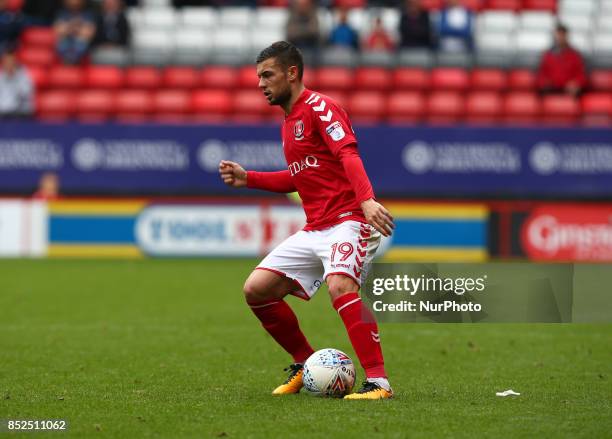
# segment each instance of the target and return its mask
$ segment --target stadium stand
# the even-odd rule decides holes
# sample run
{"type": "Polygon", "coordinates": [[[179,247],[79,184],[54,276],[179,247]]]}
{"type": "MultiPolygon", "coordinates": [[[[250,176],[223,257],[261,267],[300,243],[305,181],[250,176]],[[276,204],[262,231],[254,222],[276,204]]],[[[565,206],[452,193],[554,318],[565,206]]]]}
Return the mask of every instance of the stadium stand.
{"type": "MultiPolygon", "coordinates": [[[[475,28],[476,51],[472,54],[439,55],[424,50],[407,50],[394,54],[358,53],[324,49],[317,65],[304,72],[306,85],[344,101],[356,119],[366,122],[386,120],[391,123],[414,123],[422,121],[437,123],[583,123],[587,125],[608,124],[612,115],[612,0],[463,0],[465,5],[478,13],[475,28]],[[538,96],[534,71],[542,51],[550,47],[552,31],[558,18],[569,27],[572,44],[586,57],[592,67],[588,92],[577,100],[561,96],[538,96]]],[[[31,27],[22,34],[18,57],[29,69],[38,90],[38,115],[42,118],[66,118],[138,120],[146,119],[179,121],[231,119],[268,120],[273,114],[258,91],[252,61],[258,51],[271,41],[283,38],[287,13],[285,1],[262,2],[259,8],[233,7],[186,7],[174,10],[166,0],[148,0],[127,11],[134,36],[130,52],[121,53],[100,49],[93,52],[88,63],[77,66],[61,66],[54,52],[55,38],[51,28],[31,27]]],[[[386,29],[394,38],[398,37],[399,10],[391,8],[369,8],[362,0],[339,0],[333,5],[350,7],[349,22],[363,36],[367,35],[375,15],[380,15],[386,29]]],[[[334,16],[329,9],[319,8],[322,32],[330,31],[334,16]]],[[[431,11],[433,21],[443,2],[439,0],[424,0],[423,5],[431,11]]]]}

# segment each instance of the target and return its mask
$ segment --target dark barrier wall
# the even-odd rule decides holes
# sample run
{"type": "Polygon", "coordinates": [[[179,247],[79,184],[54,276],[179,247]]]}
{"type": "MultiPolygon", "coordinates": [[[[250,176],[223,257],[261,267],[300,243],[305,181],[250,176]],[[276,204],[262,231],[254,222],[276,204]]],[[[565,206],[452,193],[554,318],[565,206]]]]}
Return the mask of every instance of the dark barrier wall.
{"type": "MultiPolygon", "coordinates": [[[[228,190],[219,180],[216,169],[220,159],[229,159],[239,162],[249,169],[268,170],[287,169],[281,149],[279,126],[211,125],[115,125],[43,124],[20,122],[1,122],[0,127],[0,191],[4,193],[27,193],[33,190],[42,171],[51,170],[59,174],[64,192],[87,194],[224,194],[228,190]]],[[[603,198],[612,197],[612,129],[428,127],[417,128],[378,126],[356,128],[361,153],[378,195],[410,197],[454,196],[459,197],[522,197],[603,198]]]]}

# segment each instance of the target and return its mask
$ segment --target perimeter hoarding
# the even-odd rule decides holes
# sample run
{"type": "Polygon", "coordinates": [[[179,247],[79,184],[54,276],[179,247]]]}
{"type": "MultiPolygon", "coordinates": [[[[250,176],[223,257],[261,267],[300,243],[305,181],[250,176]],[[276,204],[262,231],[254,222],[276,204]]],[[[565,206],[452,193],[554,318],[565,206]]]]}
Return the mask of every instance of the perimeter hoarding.
{"type": "Polygon", "coordinates": [[[0,257],[39,257],[47,254],[47,232],[48,228],[46,203],[26,200],[20,200],[0,199],[0,257]]]}
{"type": "MultiPolygon", "coordinates": [[[[248,257],[264,255],[286,238],[301,229],[306,222],[302,208],[294,205],[205,203],[163,203],[152,201],[57,201],[49,203],[49,256],[58,257],[108,256],[113,257],[248,257]]],[[[485,206],[477,204],[415,203],[397,203],[385,203],[395,218],[396,227],[393,237],[382,242],[379,253],[389,260],[452,261],[482,261],[487,259],[487,228],[488,212],[485,206]]]]}
{"type": "MultiPolygon", "coordinates": [[[[212,125],[129,125],[107,124],[94,125],[66,124],[58,125],[8,121],[0,126],[0,191],[24,194],[34,189],[42,171],[53,171],[58,173],[64,192],[74,194],[144,194],[149,195],[228,194],[229,189],[222,184],[216,172],[220,159],[237,161],[249,169],[266,170],[286,169],[278,126],[212,125]]],[[[546,128],[402,127],[393,126],[356,127],[360,151],[378,196],[402,197],[532,197],[589,198],[612,197],[612,129],[546,128]]]]}

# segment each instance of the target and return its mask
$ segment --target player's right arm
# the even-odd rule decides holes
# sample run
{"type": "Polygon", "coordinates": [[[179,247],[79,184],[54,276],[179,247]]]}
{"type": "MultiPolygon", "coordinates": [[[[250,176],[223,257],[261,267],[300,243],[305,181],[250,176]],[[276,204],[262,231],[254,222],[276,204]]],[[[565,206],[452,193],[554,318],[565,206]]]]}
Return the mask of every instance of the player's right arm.
{"type": "Polygon", "coordinates": [[[289,170],[274,172],[267,172],[247,171],[237,163],[231,161],[221,160],[219,167],[220,175],[224,183],[230,186],[238,188],[245,187],[281,193],[288,193],[295,192],[296,189],[290,174],[289,170]]]}

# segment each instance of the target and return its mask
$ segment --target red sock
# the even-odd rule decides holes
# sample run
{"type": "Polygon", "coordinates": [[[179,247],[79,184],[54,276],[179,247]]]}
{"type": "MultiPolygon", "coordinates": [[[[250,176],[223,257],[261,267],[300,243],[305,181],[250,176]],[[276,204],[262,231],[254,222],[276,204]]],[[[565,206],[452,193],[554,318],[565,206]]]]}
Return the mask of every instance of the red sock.
{"type": "Polygon", "coordinates": [[[295,363],[304,363],[309,356],[314,352],[300,328],[298,322],[297,318],[292,310],[284,300],[272,300],[268,301],[248,304],[253,312],[261,322],[263,326],[267,331],[276,341],[280,345],[292,356],[295,363]]]}
{"type": "Polygon", "coordinates": [[[333,305],[342,319],[353,347],[368,378],[386,377],[384,362],[379,335],[378,328],[373,315],[363,304],[359,296],[356,292],[351,292],[343,295],[334,300],[333,305]]]}

